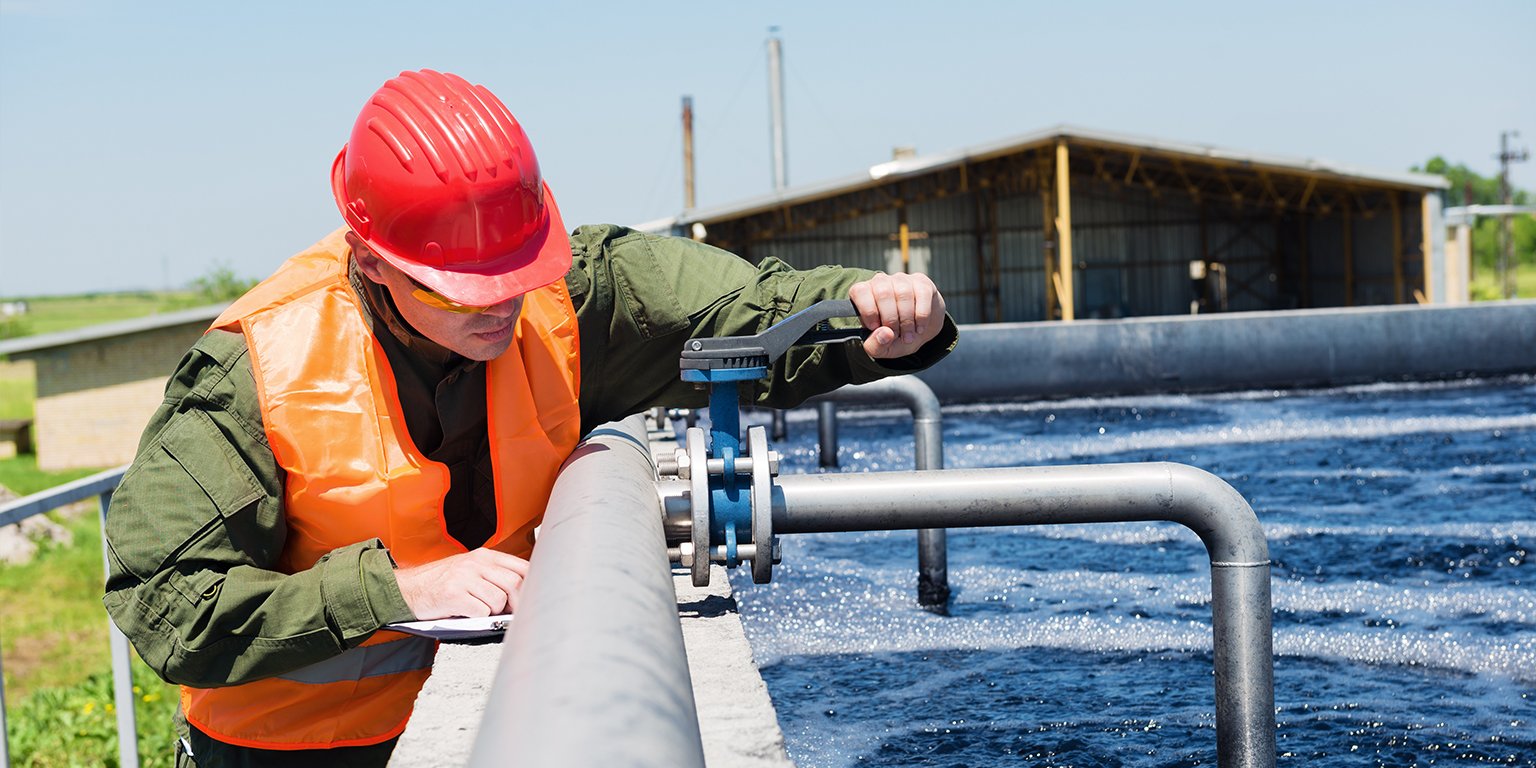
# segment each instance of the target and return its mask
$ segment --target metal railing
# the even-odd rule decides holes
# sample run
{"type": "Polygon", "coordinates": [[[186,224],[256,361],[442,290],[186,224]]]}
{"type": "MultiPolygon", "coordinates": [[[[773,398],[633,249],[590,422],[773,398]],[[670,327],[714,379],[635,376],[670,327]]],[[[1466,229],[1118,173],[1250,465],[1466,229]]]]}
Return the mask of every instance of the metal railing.
{"type": "MultiPolygon", "coordinates": [[[[103,561],[104,574],[108,572],[107,547],[105,537],[106,514],[113,493],[128,467],[118,467],[0,505],[0,526],[11,525],[68,504],[95,496],[99,499],[99,519],[102,531],[103,561]]],[[[131,674],[131,652],[126,636],[108,619],[114,682],[114,696],[119,738],[119,765],[125,768],[139,768],[134,695],[131,674]]],[[[0,766],[9,766],[8,729],[4,707],[3,674],[0,674],[0,766]]]]}

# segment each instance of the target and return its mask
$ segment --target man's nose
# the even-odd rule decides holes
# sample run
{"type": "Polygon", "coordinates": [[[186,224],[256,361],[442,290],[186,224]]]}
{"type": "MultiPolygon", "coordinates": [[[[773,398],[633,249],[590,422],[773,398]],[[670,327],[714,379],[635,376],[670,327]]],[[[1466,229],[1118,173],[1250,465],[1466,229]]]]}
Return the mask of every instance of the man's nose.
{"type": "Polygon", "coordinates": [[[506,318],[516,316],[520,310],[521,305],[524,297],[520,295],[499,303],[488,307],[483,313],[485,314],[501,318],[506,318]]]}

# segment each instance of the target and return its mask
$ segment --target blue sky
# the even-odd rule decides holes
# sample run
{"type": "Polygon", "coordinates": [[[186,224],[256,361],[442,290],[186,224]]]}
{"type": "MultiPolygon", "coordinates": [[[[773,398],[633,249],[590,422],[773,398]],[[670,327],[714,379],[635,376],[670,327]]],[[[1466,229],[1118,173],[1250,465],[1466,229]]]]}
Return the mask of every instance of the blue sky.
{"type": "MultiPolygon", "coordinates": [[[[674,214],[682,207],[680,98],[694,96],[699,204],[716,206],[771,190],[764,41],[776,24],[785,47],[790,180],[792,185],[848,176],[889,158],[892,146],[913,145],[922,153],[956,149],[1062,123],[1256,152],[1317,158],[1382,170],[1403,170],[1438,153],[1492,175],[1500,130],[1523,129],[1522,145],[1536,147],[1536,1],[1468,4],[1405,2],[1178,3],[871,2],[765,3],[287,2],[240,3],[80,0],[0,0],[0,296],[176,287],[222,264],[247,277],[260,277],[340,223],[326,185],[328,169],[362,104],[378,85],[402,70],[428,67],[461,74],[500,95],[527,128],[567,222],[636,223],[674,214]]],[[[1535,161],[1514,167],[1516,185],[1536,190],[1535,161]]]]}

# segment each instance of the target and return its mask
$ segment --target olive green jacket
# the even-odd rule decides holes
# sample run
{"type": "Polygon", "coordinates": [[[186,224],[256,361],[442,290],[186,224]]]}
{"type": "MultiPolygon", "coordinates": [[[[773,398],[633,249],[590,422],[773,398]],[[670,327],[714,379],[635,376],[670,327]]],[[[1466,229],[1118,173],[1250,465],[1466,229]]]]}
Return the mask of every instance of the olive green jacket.
{"type": "MultiPolygon", "coordinates": [[[[231,685],[292,671],[354,647],[386,623],[414,618],[398,591],[389,554],[377,538],[336,549],[305,571],[287,575],[273,569],[286,541],[282,474],[268,445],[244,337],[224,332],[206,334],[183,358],[141,440],[138,454],[115,494],[107,516],[109,575],[103,603],[147,663],[168,681],[199,687],[231,685]]],[[[825,266],[798,272],[772,258],[755,267],[733,255],[687,240],[657,237],[614,226],[582,227],[572,237],[574,264],[566,279],[579,322],[583,430],[657,405],[703,407],[708,395],[679,380],[678,354],[688,338],[757,333],[786,316],[823,299],[845,297],[849,286],[871,273],[825,266]]],[[[859,383],[927,367],[949,352],[958,336],[948,317],[939,337],[908,358],[876,362],[856,343],[791,349],[743,398],[744,403],[785,408],[846,383],[859,383]]]]}

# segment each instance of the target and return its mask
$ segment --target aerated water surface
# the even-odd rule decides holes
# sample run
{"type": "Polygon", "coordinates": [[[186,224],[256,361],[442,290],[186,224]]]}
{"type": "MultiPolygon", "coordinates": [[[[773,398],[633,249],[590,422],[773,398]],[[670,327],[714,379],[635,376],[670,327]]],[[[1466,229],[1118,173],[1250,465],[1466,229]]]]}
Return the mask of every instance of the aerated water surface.
{"type": "MultiPolygon", "coordinates": [[[[1280,765],[1318,766],[1536,765],[1536,570],[1528,553],[1536,536],[1536,377],[1467,382],[1375,385],[1327,390],[1132,397],[945,408],[944,459],[951,468],[1173,461],[1210,470],[1248,498],[1265,528],[1273,561],[1275,684],[1280,765]]],[[[732,575],[747,632],[776,706],[791,756],[801,768],[872,765],[1207,766],[1216,764],[1208,557],[1196,536],[1179,525],[1155,523],[953,530],[949,534],[950,616],[926,613],[915,606],[915,534],[908,532],[786,536],[773,584],[755,586],[743,568],[732,575]]],[[[840,472],[911,470],[911,418],[902,410],[843,412],[840,472]]],[[[814,410],[791,413],[789,439],[777,442],[785,473],[818,472],[814,410]]]]}

